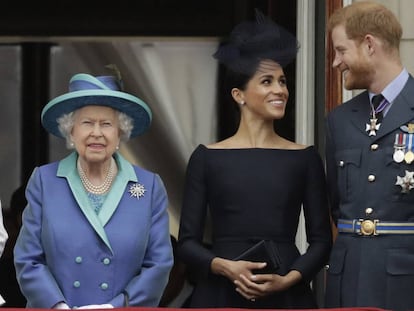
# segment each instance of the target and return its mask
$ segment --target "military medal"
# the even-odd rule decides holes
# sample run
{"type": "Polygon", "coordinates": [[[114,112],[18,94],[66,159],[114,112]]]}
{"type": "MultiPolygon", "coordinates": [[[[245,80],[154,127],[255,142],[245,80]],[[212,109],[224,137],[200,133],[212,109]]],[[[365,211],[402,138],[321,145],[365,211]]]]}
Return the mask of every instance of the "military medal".
{"type": "Polygon", "coordinates": [[[366,132],[367,130],[369,136],[376,136],[376,131],[378,131],[380,127],[381,124],[379,119],[382,119],[382,112],[388,107],[390,103],[381,95],[377,95],[372,98],[373,102],[372,104],[371,102],[371,114],[372,118],[370,118],[370,123],[366,125],[366,132]],[[376,106],[374,103],[376,97],[380,98],[380,102],[377,102],[376,106]]]}
{"type": "Polygon", "coordinates": [[[376,136],[376,131],[378,131],[380,127],[380,123],[377,124],[378,120],[378,118],[376,115],[377,111],[373,104],[371,104],[371,115],[372,117],[368,120],[370,120],[369,125],[367,122],[366,127],[366,131],[367,131],[369,136],[376,136]]]}
{"type": "Polygon", "coordinates": [[[414,154],[412,150],[412,148],[413,134],[408,134],[407,137],[408,141],[407,146],[407,153],[406,151],[404,159],[407,164],[411,164],[414,160],[414,154]]]}
{"type": "Polygon", "coordinates": [[[376,131],[379,130],[380,126],[380,124],[377,124],[378,119],[375,116],[375,112],[373,118],[370,118],[370,124],[366,124],[366,131],[367,131],[369,136],[376,136],[376,131]]]}
{"type": "Polygon", "coordinates": [[[404,135],[401,133],[397,133],[395,139],[394,147],[393,160],[398,163],[400,163],[403,161],[404,161],[405,156],[404,152],[405,146],[405,140],[403,139],[405,134],[404,135]]]}
{"type": "Polygon", "coordinates": [[[405,154],[404,159],[407,164],[411,164],[413,162],[414,158],[414,153],[411,151],[409,151],[405,154]]]}
{"type": "Polygon", "coordinates": [[[405,176],[401,177],[402,176],[397,176],[397,180],[395,184],[401,187],[401,193],[409,193],[410,190],[414,188],[414,172],[412,172],[405,170],[405,176]]]}
{"type": "Polygon", "coordinates": [[[404,151],[400,149],[398,150],[396,150],[393,155],[393,158],[395,162],[400,163],[405,159],[404,151]]]}

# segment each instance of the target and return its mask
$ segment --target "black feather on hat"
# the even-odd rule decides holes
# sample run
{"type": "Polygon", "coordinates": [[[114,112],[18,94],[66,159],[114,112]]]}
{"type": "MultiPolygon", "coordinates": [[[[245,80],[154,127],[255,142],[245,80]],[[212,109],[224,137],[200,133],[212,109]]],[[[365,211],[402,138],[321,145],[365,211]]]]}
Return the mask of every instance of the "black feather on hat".
{"type": "Polygon", "coordinates": [[[229,41],[219,47],[213,56],[221,63],[233,71],[250,74],[261,60],[268,59],[272,60],[284,67],[295,59],[299,45],[294,35],[265,16],[260,11],[256,9],[256,21],[245,21],[237,25],[230,34],[229,41]]]}

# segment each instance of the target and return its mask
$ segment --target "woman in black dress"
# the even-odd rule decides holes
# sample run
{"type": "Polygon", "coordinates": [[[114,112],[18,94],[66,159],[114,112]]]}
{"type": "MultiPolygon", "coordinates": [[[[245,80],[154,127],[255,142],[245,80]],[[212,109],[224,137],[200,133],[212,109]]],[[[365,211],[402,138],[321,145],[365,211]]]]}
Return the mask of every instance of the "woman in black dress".
{"type": "Polygon", "coordinates": [[[320,157],[314,146],[305,146],[286,140],[274,131],[273,121],[283,118],[288,97],[288,92],[283,67],[296,57],[298,45],[294,36],[258,12],[255,22],[243,22],[232,31],[229,43],[221,46],[214,56],[227,68],[226,89],[240,109],[240,122],[237,132],[229,138],[207,146],[199,145],[193,153],[188,163],[180,226],[178,251],[182,259],[193,272],[195,287],[189,306],[195,308],[316,308],[316,303],[309,284],[328,259],[332,241],[325,186],[324,168],[320,157]],[[308,249],[301,255],[295,244],[295,238],[302,206],[304,211],[308,249]],[[203,242],[208,212],[211,218],[212,243],[208,248],[203,242]],[[250,249],[249,255],[243,253],[250,249]],[[255,245],[259,250],[253,251],[255,245]]]}

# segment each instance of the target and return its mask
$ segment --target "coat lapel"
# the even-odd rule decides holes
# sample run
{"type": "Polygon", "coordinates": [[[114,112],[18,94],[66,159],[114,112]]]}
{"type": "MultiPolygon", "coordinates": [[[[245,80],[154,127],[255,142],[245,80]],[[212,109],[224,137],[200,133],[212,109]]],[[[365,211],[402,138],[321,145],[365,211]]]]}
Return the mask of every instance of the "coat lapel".
{"type": "Polygon", "coordinates": [[[104,227],[115,211],[121,200],[126,191],[128,191],[127,186],[130,181],[137,182],[137,177],[133,168],[131,164],[124,159],[120,154],[116,153],[114,156],[118,167],[118,174],[104,203],[99,214],[99,219],[104,227]]]}
{"type": "Polygon", "coordinates": [[[368,124],[370,116],[371,110],[371,105],[370,107],[368,92],[364,92],[359,95],[355,99],[351,104],[351,110],[352,112],[351,117],[351,121],[354,125],[357,128],[362,132],[368,134],[366,130],[366,125],[368,124]]]}
{"type": "Polygon", "coordinates": [[[114,157],[118,166],[118,174],[106,198],[99,215],[96,215],[85,190],[80,180],[76,167],[77,153],[73,152],[67,157],[60,161],[57,172],[57,176],[66,178],[76,201],[86,218],[98,235],[112,252],[112,248],[104,228],[107,223],[115,211],[125,191],[127,185],[130,180],[137,181],[137,178],[134,170],[131,164],[124,159],[121,155],[115,153],[114,157]]]}

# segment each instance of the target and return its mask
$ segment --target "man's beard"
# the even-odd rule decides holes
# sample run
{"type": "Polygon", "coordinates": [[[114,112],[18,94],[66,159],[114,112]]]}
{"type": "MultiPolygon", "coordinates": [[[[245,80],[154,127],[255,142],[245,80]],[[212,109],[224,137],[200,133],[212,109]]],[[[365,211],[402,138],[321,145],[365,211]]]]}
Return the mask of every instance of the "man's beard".
{"type": "Polygon", "coordinates": [[[362,89],[368,89],[373,74],[373,70],[371,68],[368,64],[364,62],[357,63],[350,67],[348,67],[348,71],[344,77],[344,86],[347,90],[362,89]]]}

